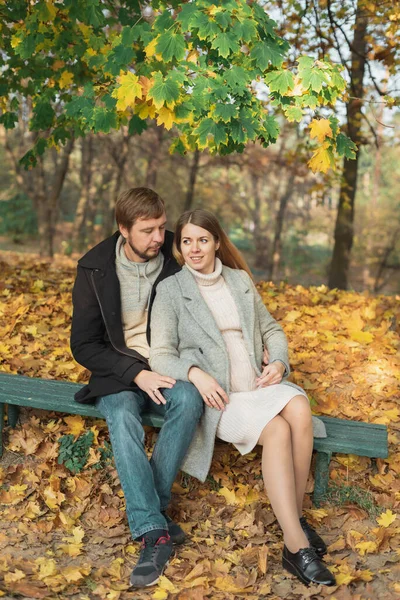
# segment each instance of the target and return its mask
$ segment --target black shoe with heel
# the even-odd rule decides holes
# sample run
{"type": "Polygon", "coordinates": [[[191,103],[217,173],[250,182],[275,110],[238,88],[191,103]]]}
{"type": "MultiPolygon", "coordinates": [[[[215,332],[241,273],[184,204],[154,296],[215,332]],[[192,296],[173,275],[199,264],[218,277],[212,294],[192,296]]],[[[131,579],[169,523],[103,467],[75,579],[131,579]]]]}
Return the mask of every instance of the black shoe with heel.
{"type": "Polygon", "coordinates": [[[321,537],[317,533],[313,527],[308,523],[305,517],[300,517],[300,524],[309,542],[312,547],[316,552],[317,555],[321,560],[327,552],[327,547],[325,543],[321,537]]]}
{"type": "Polygon", "coordinates": [[[297,577],[301,581],[307,585],[311,583],[332,586],[337,583],[334,576],[318,557],[313,547],[303,548],[295,553],[291,553],[284,545],[282,560],[282,564],[285,569],[297,577]]]}

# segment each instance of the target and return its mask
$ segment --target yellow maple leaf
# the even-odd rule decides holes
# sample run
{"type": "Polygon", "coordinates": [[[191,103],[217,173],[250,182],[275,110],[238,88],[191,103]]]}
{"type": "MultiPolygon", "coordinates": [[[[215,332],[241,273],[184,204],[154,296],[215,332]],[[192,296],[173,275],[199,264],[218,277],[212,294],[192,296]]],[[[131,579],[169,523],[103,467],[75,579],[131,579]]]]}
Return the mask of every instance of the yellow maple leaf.
{"type": "Polygon", "coordinates": [[[324,141],[326,137],[332,137],[333,134],[330,123],[328,119],[312,119],[310,126],[310,138],[317,138],[320,143],[324,141]]]}
{"type": "Polygon", "coordinates": [[[158,585],[160,589],[165,590],[171,593],[176,593],[180,590],[166,577],[167,576],[161,575],[158,581],[158,585]]]}
{"type": "Polygon", "coordinates": [[[40,557],[35,560],[35,564],[39,567],[38,580],[42,580],[45,578],[54,576],[57,572],[57,568],[56,563],[54,559],[50,559],[46,557],[40,557]]]}
{"type": "Polygon", "coordinates": [[[117,98],[117,104],[116,106],[117,110],[124,111],[126,108],[131,107],[135,104],[136,99],[142,99],[142,86],[137,75],[131,72],[126,72],[118,78],[119,87],[112,92],[112,97],[117,98]]]}
{"type": "Polygon", "coordinates": [[[388,509],[380,515],[377,519],[378,524],[383,527],[387,528],[388,527],[396,520],[397,516],[398,515],[394,513],[389,509],[388,509]]]}
{"type": "Polygon", "coordinates": [[[67,423],[68,427],[66,430],[66,433],[73,434],[74,436],[78,436],[84,431],[85,427],[85,420],[79,415],[74,415],[72,416],[64,417],[64,421],[67,423]]]}
{"type": "Polygon", "coordinates": [[[43,492],[44,500],[47,506],[51,509],[57,509],[60,505],[65,499],[65,495],[62,492],[53,490],[50,486],[45,488],[43,492]]]}
{"type": "Polygon", "coordinates": [[[355,548],[359,550],[360,555],[363,556],[370,553],[376,552],[378,548],[378,544],[376,542],[372,541],[367,541],[363,542],[360,542],[356,544],[355,543],[355,548]]]}
{"type": "Polygon", "coordinates": [[[166,107],[162,107],[159,111],[157,118],[157,125],[164,125],[167,130],[171,129],[174,123],[175,116],[174,112],[169,109],[166,107]]]}
{"type": "Polygon", "coordinates": [[[4,581],[6,584],[13,583],[17,582],[26,577],[25,573],[17,569],[14,570],[16,571],[4,574],[4,581]]]}
{"type": "Polygon", "coordinates": [[[325,144],[316,150],[311,158],[308,162],[308,166],[312,169],[313,172],[319,172],[326,173],[329,169],[334,167],[334,160],[332,152],[328,146],[325,144]]]}
{"type": "Polygon", "coordinates": [[[66,71],[64,71],[61,76],[59,82],[59,87],[62,89],[69,87],[72,84],[74,77],[73,73],[66,71]]]}
{"type": "Polygon", "coordinates": [[[115,578],[115,579],[120,580],[121,578],[121,568],[124,563],[124,559],[122,558],[117,558],[112,561],[111,565],[107,569],[108,574],[115,578]]]}
{"type": "Polygon", "coordinates": [[[369,332],[359,331],[351,331],[350,334],[350,338],[354,341],[361,343],[365,343],[368,344],[372,342],[374,338],[373,334],[369,332]]]}
{"type": "Polygon", "coordinates": [[[152,56],[156,55],[156,48],[158,41],[159,36],[156,36],[145,48],[145,53],[147,58],[151,58],[152,56]]]}
{"type": "Polygon", "coordinates": [[[235,492],[234,490],[230,490],[226,487],[222,487],[217,493],[225,498],[228,505],[234,505],[238,503],[235,492]]]}
{"type": "Polygon", "coordinates": [[[300,311],[292,310],[285,315],[284,320],[288,322],[295,322],[302,314],[300,311]]]}
{"type": "Polygon", "coordinates": [[[136,104],[134,112],[143,120],[149,117],[149,118],[153,119],[155,116],[156,112],[156,108],[153,103],[143,102],[144,103],[136,104]]]}
{"type": "Polygon", "coordinates": [[[61,573],[66,580],[70,583],[71,582],[77,582],[81,580],[86,574],[82,573],[80,568],[72,566],[70,566],[63,569],[62,569],[61,573]]]}
{"type": "Polygon", "coordinates": [[[168,599],[169,593],[167,590],[158,588],[151,597],[155,600],[166,600],[168,599]]]}

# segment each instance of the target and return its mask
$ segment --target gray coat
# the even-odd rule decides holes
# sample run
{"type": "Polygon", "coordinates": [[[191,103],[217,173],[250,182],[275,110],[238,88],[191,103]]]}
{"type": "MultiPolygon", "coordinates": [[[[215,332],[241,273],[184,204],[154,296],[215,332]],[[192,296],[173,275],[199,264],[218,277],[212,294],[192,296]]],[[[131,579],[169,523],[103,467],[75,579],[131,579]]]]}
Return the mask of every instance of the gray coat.
{"type": "MultiPolygon", "coordinates": [[[[155,372],[172,377],[177,380],[188,381],[188,372],[192,366],[196,366],[213,376],[229,395],[230,370],[229,359],[223,338],[211,313],[199,290],[194,277],[184,266],[181,271],[163,281],[158,285],[151,318],[151,333],[150,366],[155,372]]],[[[284,378],[289,375],[288,349],[286,337],[281,327],[268,312],[249,275],[244,271],[232,269],[224,266],[222,274],[235,301],[241,321],[244,339],[253,367],[258,375],[261,375],[263,349],[266,345],[271,361],[280,360],[285,366],[284,378]]],[[[222,412],[205,405],[205,410],[181,469],[202,481],[206,479],[211,464],[217,427],[222,412]]],[[[294,383],[282,382],[299,389],[294,383]]]]}

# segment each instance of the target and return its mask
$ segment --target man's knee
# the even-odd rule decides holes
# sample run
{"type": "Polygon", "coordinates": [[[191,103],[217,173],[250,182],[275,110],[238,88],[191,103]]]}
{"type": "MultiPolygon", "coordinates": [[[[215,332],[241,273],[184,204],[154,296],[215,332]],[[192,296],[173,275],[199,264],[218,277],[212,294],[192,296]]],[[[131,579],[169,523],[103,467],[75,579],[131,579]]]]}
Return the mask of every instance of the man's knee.
{"type": "Polygon", "coordinates": [[[97,407],[106,418],[107,422],[111,421],[116,425],[124,425],[132,418],[138,419],[140,413],[138,409],[138,399],[133,391],[122,391],[121,392],[101,397],[97,402],[97,407]]]}
{"type": "Polygon", "coordinates": [[[167,391],[166,397],[167,399],[167,409],[169,404],[170,406],[180,410],[184,414],[193,419],[193,418],[198,419],[202,414],[204,407],[203,399],[194,385],[189,382],[181,381],[177,381],[173,387],[167,391]]]}

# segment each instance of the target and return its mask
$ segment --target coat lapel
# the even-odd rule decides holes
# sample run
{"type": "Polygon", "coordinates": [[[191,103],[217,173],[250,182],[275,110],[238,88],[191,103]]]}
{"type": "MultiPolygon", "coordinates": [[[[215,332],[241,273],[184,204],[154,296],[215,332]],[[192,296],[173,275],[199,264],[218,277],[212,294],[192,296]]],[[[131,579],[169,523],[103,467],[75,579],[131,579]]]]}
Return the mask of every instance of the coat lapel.
{"type": "Polygon", "coordinates": [[[184,299],[185,305],[194,321],[218,344],[225,348],[225,344],[221,334],[213,316],[201,294],[198,288],[198,286],[192,274],[184,267],[176,276],[178,280],[182,293],[184,299]]]}
{"type": "Polygon", "coordinates": [[[244,280],[238,270],[223,267],[223,271],[222,274],[232,295],[238,310],[244,338],[247,344],[249,351],[254,348],[254,330],[255,318],[254,299],[250,283],[244,280]]]}

